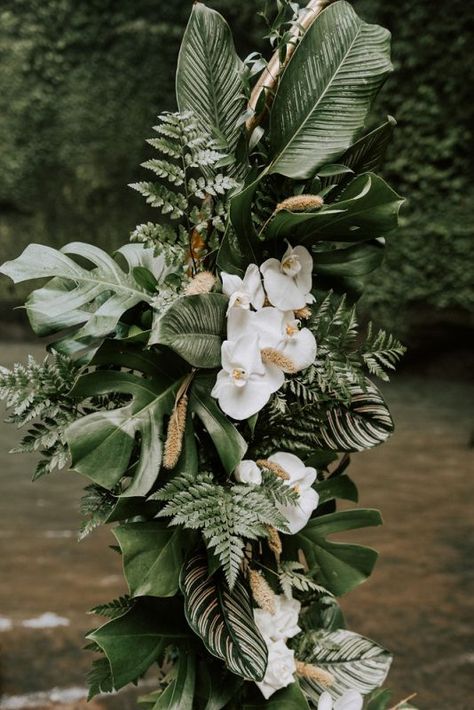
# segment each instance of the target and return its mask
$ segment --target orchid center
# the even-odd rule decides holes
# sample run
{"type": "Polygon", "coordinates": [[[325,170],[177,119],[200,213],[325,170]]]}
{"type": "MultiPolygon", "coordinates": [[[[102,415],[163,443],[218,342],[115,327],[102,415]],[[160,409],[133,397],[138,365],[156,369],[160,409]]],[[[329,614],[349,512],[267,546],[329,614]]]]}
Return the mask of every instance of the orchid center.
{"type": "Polygon", "coordinates": [[[231,295],[229,301],[229,308],[233,307],[237,307],[242,308],[249,311],[250,305],[250,300],[249,296],[246,292],[242,291],[237,291],[231,295]]]}
{"type": "Polygon", "coordinates": [[[289,254],[288,256],[284,257],[281,263],[281,271],[286,275],[292,277],[296,276],[301,270],[302,266],[298,255],[296,254],[289,254]]]}
{"type": "Polygon", "coordinates": [[[232,369],[231,376],[234,383],[237,387],[242,387],[246,384],[248,377],[246,370],[242,368],[237,367],[232,369]]]}
{"type": "Polygon", "coordinates": [[[299,331],[299,320],[294,320],[287,323],[285,329],[286,335],[289,339],[290,338],[294,337],[299,331]]]}

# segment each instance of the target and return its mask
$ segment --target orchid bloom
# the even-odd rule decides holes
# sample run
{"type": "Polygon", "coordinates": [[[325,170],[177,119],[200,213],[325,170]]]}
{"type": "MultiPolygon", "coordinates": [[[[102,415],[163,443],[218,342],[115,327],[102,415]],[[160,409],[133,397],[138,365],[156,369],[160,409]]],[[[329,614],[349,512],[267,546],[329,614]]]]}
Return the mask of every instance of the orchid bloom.
{"type": "Polygon", "coordinates": [[[288,248],[280,261],[275,258],[268,259],[261,265],[260,270],[263,276],[265,290],[272,305],[283,311],[299,310],[305,307],[307,303],[311,303],[315,300],[311,293],[313,259],[308,250],[302,246],[292,247],[288,244],[288,248]]]}
{"type": "Polygon", "coordinates": [[[307,328],[299,328],[300,321],[295,319],[292,311],[283,312],[273,307],[265,307],[255,313],[246,310],[229,314],[228,325],[228,337],[232,339],[243,333],[258,333],[261,349],[270,349],[275,350],[294,365],[294,372],[305,369],[314,362],[317,350],[316,341],[311,331],[307,328]]]}
{"type": "Polygon", "coordinates": [[[262,483],[262,473],[256,462],[249,460],[242,460],[235,469],[234,474],[235,479],[239,482],[248,484],[259,485],[262,483]]]}
{"type": "Polygon", "coordinates": [[[294,682],[294,674],[296,671],[295,655],[293,650],[288,649],[284,641],[267,641],[268,651],[268,660],[266,672],[262,681],[256,683],[266,700],[278,690],[285,687],[294,682]]]}
{"type": "Polygon", "coordinates": [[[361,694],[354,690],[350,690],[334,702],[330,694],[326,691],[321,694],[318,704],[318,710],[362,710],[363,706],[363,698],[361,694]]]}
{"type": "Polygon", "coordinates": [[[302,630],[298,625],[299,616],[301,609],[301,603],[295,599],[289,599],[284,595],[275,595],[274,599],[275,609],[275,613],[271,613],[262,609],[254,609],[254,618],[257,627],[264,638],[273,641],[283,640],[284,641],[297,635],[302,630]]]}
{"type": "Polygon", "coordinates": [[[229,297],[228,314],[234,308],[241,308],[247,310],[252,306],[257,310],[263,307],[265,296],[258,267],[256,264],[250,264],[247,268],[243,279],[238,276],[222,272],[221,275],[223,287],[223,293],[229,297]]]}
{"type": "Polygon", "coordinates": [[[217,399],[223,411],[234,419],[241,420],[246,419],[261,410],[268,401],[271,395],[282,386],[284,379],[283,373],[276,367],[270,364],[263,364],[261,357],[258,336],[254,335],[243,335],[234,341],[224,341],[221,351],[222,369],[219,373],[211,395],[217,399]]]}
{"type": "Polygon", "coordinates": [[[317,476],[316,469],[305,466],[304,462],[295,455],[287,452],[278,452],[269,457],[268,461],[273,461],[283,468],[289,477],[284,483],[296,489],[299,495],[298,501],[295,505],[283,506],[279,507],[280,511],[285,517],[287,521],[289,530],[291,534],[295,534],[304,528],[318,504],[319,500],[319,494],[311,487],[317,476]]]}

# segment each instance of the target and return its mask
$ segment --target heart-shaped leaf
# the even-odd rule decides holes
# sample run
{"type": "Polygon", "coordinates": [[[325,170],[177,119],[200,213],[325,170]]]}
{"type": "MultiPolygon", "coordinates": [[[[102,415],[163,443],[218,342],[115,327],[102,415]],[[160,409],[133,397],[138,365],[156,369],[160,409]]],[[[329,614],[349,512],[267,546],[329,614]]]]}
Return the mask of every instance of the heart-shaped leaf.
{"type": "Polygon", "coordinates": [[[184,608],[186,617],[191,628],[202,640],[210,653],[223,661],[230,671],[244,678],[259,681],[263,679],[266,669],[268,654],[266,643],[255,625],[250,597],[246,588],[239,579],[231,592],[219,575],[209,576],[206,554],[195,554],[183,567],[180,586],[184,597],[184,608]]]}

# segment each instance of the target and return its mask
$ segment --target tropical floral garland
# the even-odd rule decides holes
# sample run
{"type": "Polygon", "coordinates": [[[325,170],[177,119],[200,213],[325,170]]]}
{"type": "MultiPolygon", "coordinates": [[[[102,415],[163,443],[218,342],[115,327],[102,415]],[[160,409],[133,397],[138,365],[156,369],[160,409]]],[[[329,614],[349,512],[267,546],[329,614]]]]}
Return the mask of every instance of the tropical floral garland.
{"type": "Polygon", "coordinates": [[[129,594],[92,610],[110,620],[88,635],[89,648],[98,654],[89,677],[91,697],[135,682],[155,663],[159,668],[159,689],[141,701],[145,709],[314,708],[321,710],[387,709],[391,692],[382,688],[392,659],[388,651],[348,629],[336,599],[369,577],[377,556],[372,548],[328,540],[327,535],[382,523],[378,511],[358,508],[336,511],[336,498],[357,502],[357,488],[347,473],[350,453],[381,444],[394,428],[385,402],[368,375],[386,379],[404,350],[395,338],[371,327],[359,334],[355,304],[384,255],[384,235],[396,227],[401,199],[376,173],[396,123],[391,119],[360,137],[373,99],[390,69],[388,31],[362,21],[348,3],[312,0],[306,8],[281,0],[265,15],[275,53],[269,65],[255,52],[242,62],[236,54],[228,25],[219,14],[195,2],[180,52],[177,75],[178,113],[161,114],[150,144],[158,153],[144,164],[156,180],[132,184],[162,216],[158,222],[138,225],[129,242],[111,257],[93,245],[72,242],[59,251],[34,243],[0,270],[16,282],[40,278],[51,279],[29,296],[26,307],[34,333],[51,338],[47,360],[0,370],[0,392],[11,411],[10,421],[30,427],[19,450],[42,452],[35,478],[69,465],[90,480],[82,504],[82,538],[100,524],[113,523],[129,594]]]}

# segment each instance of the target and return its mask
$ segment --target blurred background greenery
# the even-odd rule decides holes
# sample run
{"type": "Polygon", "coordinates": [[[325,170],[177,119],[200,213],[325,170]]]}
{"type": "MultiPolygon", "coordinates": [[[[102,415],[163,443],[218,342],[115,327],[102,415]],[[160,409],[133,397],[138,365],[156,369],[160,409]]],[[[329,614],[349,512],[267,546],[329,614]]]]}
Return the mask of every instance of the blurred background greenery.
{"type": "MultiPolygon", "coordinates": [[[[179,44],[192,0],[85,0],[2,0],[0,18],[0,260],[16,256],[31,240],[58,246],[73,240],[91,241],[109,250],[127,241],[129,232],[136,224],[156,217],[126,185],[144,175],[139,166],[148,155],[145,141],[158,111],[175,108],[174,73],[179,44]]],[[[474,17],[474,6],[461,0],[435,4],[429,0],[354,0],[354,6],[365,19],[383,24],[392,30],[395,72],[384,87],[374,110],[373,123],[392,113],[400,123],[383,173],[407,200],[400,230],[391,237],[385,264],[372,283],[364,302],[371,316],[409,337],[422,323],[453,322],[465,325],[474,309],[474,288],[468,262],[473,253],[472,226],[473,188],[470,182],[472,107],[468,94],[474,81],[474,64],[468,60],[472,37],[464,29],[474,17]]],[[[255,13],[265,0],[212,0],[208,4],[222,12],[230,22],[242,57],[256,48],[269,52],[261,38],[266,29],[255,13]]],[[[5,303],[21,296],[4,278],[0,284],[0,299],[5,303]]]]}

